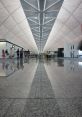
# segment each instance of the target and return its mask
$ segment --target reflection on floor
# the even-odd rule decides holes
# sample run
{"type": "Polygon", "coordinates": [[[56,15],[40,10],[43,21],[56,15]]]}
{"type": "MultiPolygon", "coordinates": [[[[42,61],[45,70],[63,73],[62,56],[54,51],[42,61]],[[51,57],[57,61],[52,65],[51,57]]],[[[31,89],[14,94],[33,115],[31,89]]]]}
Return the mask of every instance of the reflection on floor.
{"type": "Polygon", "coordinates": [[[3,62],[2,64],[1,62],[2,66],[0,66],[0,74],[2,68],[4,72],[6,70],[7,77],[0,77],[0,117],[82,117],[82,74],[82,62],[77,60],[54,59],[50,60],[41,60],[31,59],[29,60],[23,60],[21,63],[21,60],[16,61],[18,60],[11,61],[9,60],[5,61],[5,67],[3,67],[3,62]],[[9,69],[13,68],[15,72],[11,75],[9,75],[7,74],[12,74],[8,71],[14,71],[9,69]],[[7,62],[9,64],[7,68],[6,67],[7,62]]]}
{"type": "Polygon", "coordinates": [[[0,62],[0,76],[5,76],[3,77],[7,76],[6,77],[11,75],[15,72],[20,69],[23,69],[24,67],[23,63],[24,64],[25,63],[29,63],[29,59],[23,59],[25,60],[21,59],[2,59],[0,62]]]}

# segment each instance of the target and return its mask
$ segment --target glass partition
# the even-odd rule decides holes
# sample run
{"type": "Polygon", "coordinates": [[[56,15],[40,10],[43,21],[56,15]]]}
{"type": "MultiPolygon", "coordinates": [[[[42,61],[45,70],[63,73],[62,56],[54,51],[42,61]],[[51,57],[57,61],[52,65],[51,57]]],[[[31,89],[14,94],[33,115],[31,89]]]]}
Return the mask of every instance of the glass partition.
{"type": "Polygon", "coordinates": [[[7,41],[3,40],[1,40],[0,43],[0,58],[4,58],[2,57],[9,58],[11,57],[16,58],[17,56],[17,54],[16,54],[18,47],[20,51],[22,47],[19,46],[7,41]]]}

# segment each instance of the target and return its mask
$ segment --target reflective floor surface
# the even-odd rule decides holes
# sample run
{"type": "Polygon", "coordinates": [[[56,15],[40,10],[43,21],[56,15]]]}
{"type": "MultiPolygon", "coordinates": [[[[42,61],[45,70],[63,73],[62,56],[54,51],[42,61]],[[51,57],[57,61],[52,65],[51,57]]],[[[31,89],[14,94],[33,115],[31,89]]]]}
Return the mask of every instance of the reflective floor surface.
{"type": "Polygon", "coordinates": [[[29,59],[31,60],[1,60],[0,63],[0,117],[82,117],[82,64],[81,60],[65,59],[58,59],[46,60],[40,59],[42,60],[33,59],[29,59]]]}

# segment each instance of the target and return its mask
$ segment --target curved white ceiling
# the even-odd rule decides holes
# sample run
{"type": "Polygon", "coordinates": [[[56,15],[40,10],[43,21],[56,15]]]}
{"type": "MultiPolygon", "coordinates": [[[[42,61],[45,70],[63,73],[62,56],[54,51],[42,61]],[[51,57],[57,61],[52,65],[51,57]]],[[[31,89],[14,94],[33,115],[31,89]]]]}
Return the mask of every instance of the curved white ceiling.
{"type": "MultiPolygon", "coordinates": [[[[38,52],[38,49],[31,31],[27,20],[20,2],[20,0],[0,0],[0,39],[5,39],[16,44],[21,46],[26,49],[29,49],[33,51],[38,52]]],[[[74,42],[78,42],[78,41],[82,40],[82,0],[64,0],[63,6],[62,7],[54,24],[52,29],[45,46],[44,48],[44,52],[48,50],[53,50],[51,51],[58,49],[56,48],[63,47],[64,45],[64,43],[74,42]]]]}
{"type": "Polygon", "coordinates": [[[46,44],[44,48],[44,52],[49,50],[53,51],[58,49],[56,48],[64,47],[65,42],[66,43],[73,42],[71,43],[76,42],[76,43],[81,40],[82,40],[82,0],[64,0],[64,2],[58,16],[56,21],[49,36],[46,44]]]}
{"type": "Polygon", "coordinates": [[[31,51],[38,52],[38,48],[37,47],[31,31],[28,23],[26,19],[26,17],[23,10],[21,5],[20,0],[0,0],[0,39],[5,39],[9,41],[14,43],[15,44],[19,45],[24,48],[26,49],[30,49],[31,51]]]}

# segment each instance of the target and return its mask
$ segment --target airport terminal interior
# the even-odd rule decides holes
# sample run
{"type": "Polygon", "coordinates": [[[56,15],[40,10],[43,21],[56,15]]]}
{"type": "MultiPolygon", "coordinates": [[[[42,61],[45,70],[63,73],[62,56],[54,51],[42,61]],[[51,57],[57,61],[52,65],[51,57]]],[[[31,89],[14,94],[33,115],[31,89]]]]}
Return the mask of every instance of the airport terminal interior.
{"type": "Polygon", "coordinates": [[[82,117],[82,0],[0,0],[0,117],[82,117]]]}

